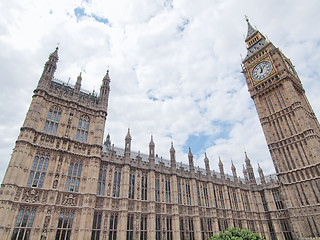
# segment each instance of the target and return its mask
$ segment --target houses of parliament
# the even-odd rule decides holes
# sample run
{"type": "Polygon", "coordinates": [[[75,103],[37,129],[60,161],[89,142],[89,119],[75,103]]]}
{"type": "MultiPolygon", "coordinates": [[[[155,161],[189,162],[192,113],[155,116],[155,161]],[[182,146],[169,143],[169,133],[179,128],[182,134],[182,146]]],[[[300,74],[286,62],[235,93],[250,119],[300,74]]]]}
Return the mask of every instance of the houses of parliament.
{"type": "Polygon", "coordinates": [[[0,239],[44,239],[67,240],[71,239],[114,240],[150,239],[203,240],[230,227],[247,228],[267,239],[276,240],[311,239],[320,237],[320,129],[318,121],[307,99],[304,89],[291,61],[247,20],[248,30],[246,38],[247,54],[242,63],[242,69],[251,97],[254,101],[276,172],[275,176],[265,176],[259,166],[259,178],[255,176],[249,157],[245,154],[244,178],[240,178],[232,164],[232,176],[225,174],[223,163],[219,160],[219,172],[212,171],[209,166],[209,159],[205,156],[205,170],[195,166],[190,148],[188,153],[189,164],[177,163],[174,146],[168,149],[169,160],[160,158],[155,153],[155,144],[151,136],[148,154],[132,151],[130,130],[125,137],[124,148],[118,148],[111,144],[109,135],[104,139],[110,84],[109,71],[103,78],[99,94],[95,95],[81,89],[81,73],[73,86],[56,79],[54,75],[58,60],[58,47],[49,57],[34,93],[29,109],[14,148],[0,191],[0,239]]]}

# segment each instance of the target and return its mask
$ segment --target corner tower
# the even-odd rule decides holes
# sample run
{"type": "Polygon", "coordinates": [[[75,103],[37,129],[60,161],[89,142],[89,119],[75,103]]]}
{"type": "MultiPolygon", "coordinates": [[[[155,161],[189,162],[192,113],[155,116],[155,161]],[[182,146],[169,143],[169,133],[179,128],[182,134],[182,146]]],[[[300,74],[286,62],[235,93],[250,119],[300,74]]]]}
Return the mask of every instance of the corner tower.
{"type": "MultiPolygon", "coordinates": [[[[285,207],[288,211],[288,222],[284,221],[280,224],[285,232],[285,223],[291,225],[291,229],[298,233],[291,236],[301,235],[298,237],[313,237],[319,235],[320,227],[320,218],[319,214],[320,208],[319,202],[320,196],[320,182],[319,178],[320,174],[319,170],[320,166],[320,129],[319,124],[305,94],[305,92],[298,75],[289,59],[257,30],[251,26],[247,18],[248,32],[245,41],[247,45],[247,54],[243,62],[243,71],[248,87],[250,95],[254,102],[265,136],[278,178],[281,184],[281,196],[285,202],[285,207]]],[[[277,208],[280,214],[284,209],[277,208]]]]}
{"type": "Polygon", "coordinates": [[[92,186],[97,186],[98,179],[91,176],[99,176],[99,164],[101,160],[103,136],[107,112],[110,79],[108,73],[102,82],[100,95],[81,89],[82,76],[78,76],[75,87],[55,78],[54,74],[57,67],[58,57],[58,47],[54,52],[50,54],[45,66],[37,87],[34,91],[31,103],[19,135],[1,186],[0,195],[0,231],[1,239],[62,239],[66,235],[70,235],[70,231],[60,231],[61,225],[57,224],[59,219],[63,218],[72,226],[79,229],[79,233],[75,233],[73,239],[90,239],[90,233],[84,233],[87,227],[85,222],[73,221],[74,217],[78,215],[87,215],[93,217],[94,202],[91,197],[97,192],[92,186]],[[88,209],[84,211],[79,210],[80,205],[88,209]],[[39,230],[31,231],[32,227],[39,230]]]}

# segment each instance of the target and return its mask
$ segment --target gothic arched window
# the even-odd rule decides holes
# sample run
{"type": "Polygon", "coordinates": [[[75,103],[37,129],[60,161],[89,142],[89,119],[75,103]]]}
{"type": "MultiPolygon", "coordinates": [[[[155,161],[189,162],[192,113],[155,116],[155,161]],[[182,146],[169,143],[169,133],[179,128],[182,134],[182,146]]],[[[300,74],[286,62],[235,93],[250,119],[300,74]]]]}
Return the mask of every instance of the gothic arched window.
{"type": "Polygon", "coordinates": [[[15,226],[11,239],[15,240],[20,239],[24,239],[28,240],[29,238],[33,223],[34,218],[35,216],[35,212],[36,212],[35,208],[27,207],[21,207],[19,210],[15,225],[15,226]]]}
{"type": "Polygon", "coordinates": [[[59,217],[58,222],[57,230],[55,239],[58,240],[70,240],[72,229],[73,222],[74,216],[74,212],[70,210],[61,210],[59,217]]]}
{"type": "Polygon", "coordinates": [[[66,184],[65,191],[76,192],[78,192],[80,180],[82,167],[82,161],[72,160],[71,161],[69,167],[69,169],[66,184]]]}
{"type": "Polygon", "coordinates": [[[105,185],[106,181],[106,177],[107,169],[105,165],[104,166],[100,166],[98,181],[97,191],[97,195],[102,196],[104,195],[105,185]]]}
{"type": "Polygon", "coordinates": [[[147,200],[147,190],[148,192],[147,185],[148,185],[147,180],[147,174],[143,173],[141,177],[141,200],[147,200]]]}
{"type": "Polygon", "coordinates": [[[44,179],[46,172],[50,156],[48,153],[46,155],[44,152],[40,154],[41,153],[37,152],[33,162],[29,177],[27,184],[28,187],[36,187],[41,188],[43,184],[44,179]]]}
{"type": "Polygon", "coordinates": [[[48,134],[55,135],[56,135],[57,130],[61,115],[61,109],[58,107],[55,106],[51,107],[48,113],[48,115],[46,120],[45,125],[43,132],[48,134]]]}
{"type": "Polygon", "coordinates": [[[90,122],[89,118],[85,116],[81,116],[79,120],[76,136],[76,141],[82,142],[86,143],[87,141],[88,132],[89,128],[90,122]]]}
{"type": "Polygon", "coordinates": [[[115,169],[114,176],[113,191],[113,195],[111,196],[115,197],[119,197],[120,192],[120,188],[121,174],[121,169],[115,169]]]}

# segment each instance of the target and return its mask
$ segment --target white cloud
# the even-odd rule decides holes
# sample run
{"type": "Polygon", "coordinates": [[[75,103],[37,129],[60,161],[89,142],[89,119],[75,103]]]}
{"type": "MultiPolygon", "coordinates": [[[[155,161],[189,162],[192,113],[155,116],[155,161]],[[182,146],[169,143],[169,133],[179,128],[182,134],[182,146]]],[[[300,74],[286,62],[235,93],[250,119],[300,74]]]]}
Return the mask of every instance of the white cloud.
{"type": "Polygon", "coordinates": [[[59,59],[56,77],[74,84],[79,72],[83,72],[82,88],[98,91],[106,69],[110,66],[111,90],[106,128],[106,132],[110,132],[112,140],[117,146],[123,146],[127,128],[131,127],[132,149],[147,152],[151,134],[153,132],[157,153],[165,158],[169,157],[170,140],[174,141],[178,161],[188,162],[187,154],[183,150],[190,136],[209,135],[209,146],[194,154],[200,158],[195,160],[196,165],[203,166],[203,155],[206,150],[213,169],[218,170],[218,155],[224,161],[225,171],[230,173],[231,158],[235,164],[239,175],[241,174],[245,148],[255,169],[258,161],[268,175],[275,171],[270,166],[271,160],[257,115],[243,78],[240,65],[241,61],[240,53],[245,56],[244,36],[247,30],[244,15],[248,15],[252,24],[257,26],[277,46],[292,60],[306,89],[307,95],[316,113],[320,114],[320,104],[318,90],[320,88],[318,63],[320,59],[319,28],[320,23],[317,11],[320,5],[316,0],[304,2],[287,0],[280,2],[275,0],[262,2],[250,0],[244,1],[178,0],[174,1],[123,0],[119,1],[30,1],[1,1],[0,6],[1,17],[0,22],[0,79],[2,86],[1,90],[0,141],[0,162],[2,178],[30,102],[33,88],[34,90],[48,55],[60,42],[59,59]],[[84,9],[86,16],[77,19],[74,12],[76,8],[84,9]],[[92,15],[109,20],[108,24],[96,21],[92,15]]]}

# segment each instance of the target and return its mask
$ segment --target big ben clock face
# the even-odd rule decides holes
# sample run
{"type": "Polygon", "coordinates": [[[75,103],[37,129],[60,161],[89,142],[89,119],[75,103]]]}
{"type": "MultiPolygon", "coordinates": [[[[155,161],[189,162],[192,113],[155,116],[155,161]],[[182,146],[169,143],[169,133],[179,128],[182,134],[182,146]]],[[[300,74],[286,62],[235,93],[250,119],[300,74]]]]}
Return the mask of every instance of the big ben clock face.
{"type": "Polygon", "coordinates": [[[294,76],[295,74],[295,72],[292,66],[288,61],[289,60],[285,60],[285,63],[287,67],[294,76]]]}
{"type": "Polygon", "coordinates": [[[260,63],[253,69],[252,74],[253,79],[259,81],[265,79],[271,72],[272,66],[270,62],[266,61],[260,63]]]}

